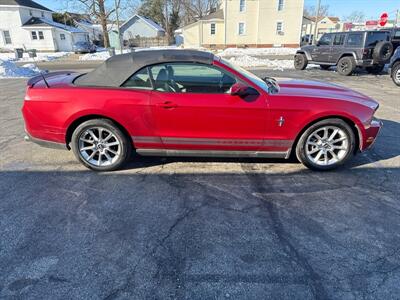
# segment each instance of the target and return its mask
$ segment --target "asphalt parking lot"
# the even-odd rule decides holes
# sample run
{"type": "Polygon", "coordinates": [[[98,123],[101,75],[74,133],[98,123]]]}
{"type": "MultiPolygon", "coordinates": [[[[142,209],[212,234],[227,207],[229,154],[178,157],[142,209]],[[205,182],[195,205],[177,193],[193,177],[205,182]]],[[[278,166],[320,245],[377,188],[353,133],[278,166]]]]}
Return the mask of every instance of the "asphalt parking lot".
{"type": "Polygon", "coordinates": [[[377,142],[371,150],[358,156],[344,168],[328,173],[313,172],[295,162],[260,159],[238,159],[143,158],[132,161],[125,170],[111,173],[94,173],[81,166],[70,152],[46,149],[23,141],[24,127],[20,112],[26,79],[0,79],[0,298],[21,299],[397,299],[400,293],[400,89],[394,86],[388,76],[358,75],[344,78],[334,72],[312,69],[305,71],[273,71],[257,69],[255,73],[267,76],[303,78],[329,81],[352,88],[376,98],[381,103],[377,116],[383,120],[384,127],[377,142]]]}

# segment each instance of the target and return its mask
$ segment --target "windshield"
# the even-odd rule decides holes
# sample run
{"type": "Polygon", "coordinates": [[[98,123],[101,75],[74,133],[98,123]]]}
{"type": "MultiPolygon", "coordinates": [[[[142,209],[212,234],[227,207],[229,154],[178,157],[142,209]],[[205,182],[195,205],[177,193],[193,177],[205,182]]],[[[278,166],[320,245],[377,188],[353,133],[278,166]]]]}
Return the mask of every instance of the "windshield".
{"type": "Polygon", "coordinates": [[[279,92],[279,86],[275,79],[267,77],[262,79],[254,74],[246,70],[239,66],[232,64],[226,60],[222,58],[220,58],[220,62],[232,69],[240,73],[249,80],[253,83],[267,92],[271,94],[275,94],[275,93],[279,92]]]}

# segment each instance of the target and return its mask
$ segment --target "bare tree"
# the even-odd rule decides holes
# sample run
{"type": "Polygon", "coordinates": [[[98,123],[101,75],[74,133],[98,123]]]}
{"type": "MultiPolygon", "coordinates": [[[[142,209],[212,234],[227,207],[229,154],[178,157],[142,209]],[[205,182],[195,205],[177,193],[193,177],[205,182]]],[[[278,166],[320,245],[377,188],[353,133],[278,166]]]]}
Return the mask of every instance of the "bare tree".
{"type": "Polygon", "coordinates": [[[350,15],[346,16],[343,17],[343,19],[349,22],[356,23],[360,23],[365,22],[366,18],[365,14],[361,11],[353,11],[350,15]]]}
{"type": "MultiPolygon", "coordinates": [[[[314,6],[307,6],[304,8],[303,15],[307,17],[312,17],[316,16],[316,7],[314,6]]],[[[326,17],[324,16],[329,16],[330,12],[329,11],[329,5],[321,5],[320,7],[319,14],[317,15],[321,16],[326,17]]]]}
{"type": "Polygon", "coordinates": [[[183,9],[182,20],[184,24],[187,24],[197,20],[207,15],[212,12],[219,7],[220,3],[220,0],[181,0],[182,2],[183,9]]]}
{"type": "Polygon", "coordinates": [[[110,47],[110,42],[109,38],[107,25],[111,15],[115,12],[115,9],[119,9],[121,5],[121,0],[116,0],[116,6],[113,0],[76,0],[80,3],[87,9],[88,13],[95,17],[100,24],[102,28],[104,39],[104,47],[110,47]]]}

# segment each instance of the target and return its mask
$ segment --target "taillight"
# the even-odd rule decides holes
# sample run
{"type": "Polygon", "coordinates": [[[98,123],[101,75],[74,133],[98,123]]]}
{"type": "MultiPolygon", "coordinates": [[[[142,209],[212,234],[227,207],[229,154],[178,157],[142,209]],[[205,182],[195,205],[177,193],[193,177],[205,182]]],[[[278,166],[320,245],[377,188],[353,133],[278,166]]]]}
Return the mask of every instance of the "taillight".
{"type": "Polygon", "coordinates": [[[369,49],[364,49],[363,54],[364,56],[368,56],[370,51],[369,49]]]}

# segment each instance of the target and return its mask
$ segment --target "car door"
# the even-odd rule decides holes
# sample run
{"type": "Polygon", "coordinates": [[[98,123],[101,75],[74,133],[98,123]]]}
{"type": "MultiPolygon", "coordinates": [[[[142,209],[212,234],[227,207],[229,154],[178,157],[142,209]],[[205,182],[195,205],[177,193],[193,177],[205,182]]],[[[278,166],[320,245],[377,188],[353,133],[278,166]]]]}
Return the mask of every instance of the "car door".
{"type": "Polygon", "coordinates": [[[263,95],[256,95],[250,99],[245,99],[239,96],[230,95],[230,87],[239,80],[233,75],[219,67],[195,63],[168,63],[150,67],[149,71],[154,83],[154,90],[151,96],[151,104],[156,126],[156,130],[166,149],[209,150],[256,150],[260,148],[266,132],[267,112],[267,104],[263,95]]]}
{"type": "Polygon", "coordinates": [[[312,60],[316,62],[330,62],[331,49],[332,39],[332,34],[324,34],[317,43],[316,47],[314,47],[312,53],[311,51],[312,60]]]}
{"type": "Polygon", "coordinates": [[[345,34],[343,33],[338,33],[334,35],[333,42],[331,48],[330,62],[336,62],[340,57],[342,53],[345,39],[345,34]]]}

